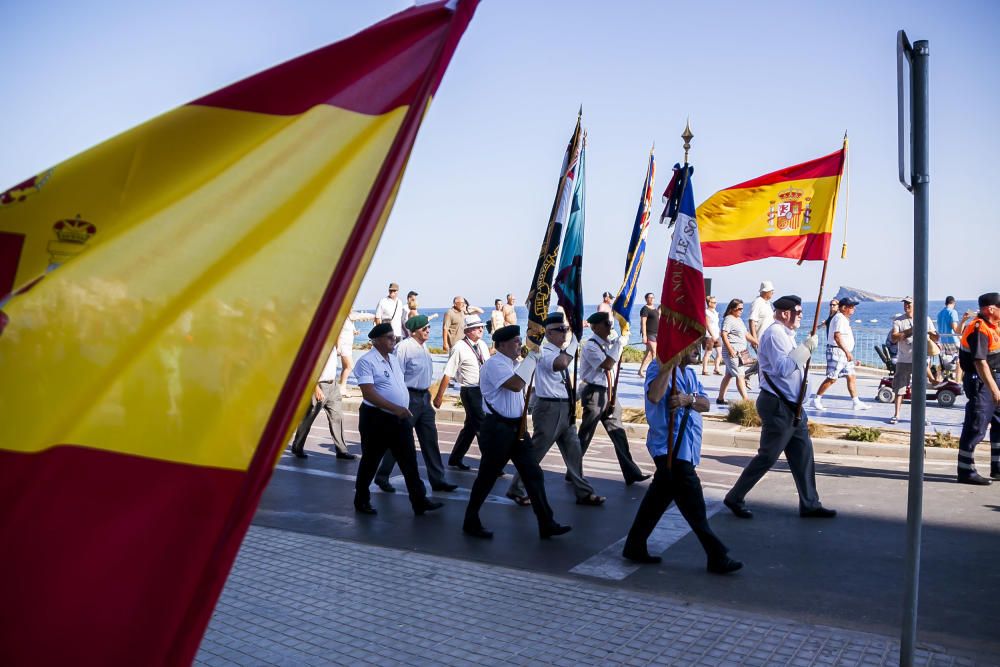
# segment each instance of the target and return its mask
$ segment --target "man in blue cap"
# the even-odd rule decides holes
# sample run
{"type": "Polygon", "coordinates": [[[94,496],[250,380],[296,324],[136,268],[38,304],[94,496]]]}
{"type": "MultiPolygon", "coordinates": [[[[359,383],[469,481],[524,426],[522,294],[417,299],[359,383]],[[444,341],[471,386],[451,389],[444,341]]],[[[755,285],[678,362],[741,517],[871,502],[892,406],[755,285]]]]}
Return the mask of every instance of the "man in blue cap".
{"type": "Polygon", "coordinates": [[[416,516],[443,507],[442,503],[429,500],[418,470],[410,420],[409,396],[398,360],[393,353],[396,337],[391,323],[383,322],[372,328],[368,334],[373,348],[358,360],[354,372],[363,397],[359,412],[359,429],[361,437],[362,455],[357,474],[354,505],[357,512],[371,515],[378,514],[370,502],[369,486],[386,451],[390,451],[398,462],[406,483],[410,502],[416,516]]]}
{"type": "MultiPolygon", "coordinates": [[[[396,357],[402,370],[409,398],[408,408],[410,413],[409,421],[416,431],[430,484],[434,491],[451,492],[458,487],[445,479],[439,448],[434,409],[431,404],[429,389],[432,382],[433,360],[426,347],[430,332],[429,318],[423,314],[408,318],[405,324],[409,336],[396,346],[396,357]]],[[[375,479],[377,486],[385,492],[394,493],[395,489],[388,480],[396,462],[390,449],[385,454],[375,479]]],[[[412,429],[408,434],[412,442],[412,429]]]]}

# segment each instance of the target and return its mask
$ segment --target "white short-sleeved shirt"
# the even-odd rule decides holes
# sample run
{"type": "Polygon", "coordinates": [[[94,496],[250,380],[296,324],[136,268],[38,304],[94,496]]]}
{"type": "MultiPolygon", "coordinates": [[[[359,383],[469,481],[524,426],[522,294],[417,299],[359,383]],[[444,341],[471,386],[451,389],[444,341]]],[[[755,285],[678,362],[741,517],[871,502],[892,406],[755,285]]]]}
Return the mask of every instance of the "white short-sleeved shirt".
{"type": "Polygon", "coordinates": [[[510,419],[521,419],[524,407],[524,397],[522,391],[512,391],[501,386],[515,375],[513,361],[505,355],[499,353],[487,359],[480,370],[479,384],[483,398],[483,409],[488,414],[494,413],[494,409],[503,417],[510,419]]]}
{"type": "Polygon", "coordinates": [[[339,355],[337,347],[333,347],[329,356],[319,377],[319,382],[332,382],[337,380],[337,371],[339,355]]]}
{"type": "Polygon", "coordinates": [[[444,374],[455,379],[462,387],[474,387],[480,384],[480,368],[490,356],[488,348],[482,338],[473,344],[467,337],[455,344],[444,370],[444,374]]]}
{"type": "Polygon", "coordinates": [[[755,332],[758,339],[762,334],[774,321],[774,309],[770,301],[766,300],[762,296],[758,296],[752,303],[749,316],[749,322],[756,322],[756,327],[755,332]]]}
{"type": "Polygon", "coordinates": [[[387,296],[382,298],[377,305],[374,316],[382,322],[390,322],[395,336],[402,337],[403,333],[402,320],[406,307],[399,298],[392,299],[387,296]]]}
{"type": "Polygon", "coordinates": [[[425,346],[417,342],[414,338],[409,337],[396,346],[396,357],[403,372],[404,382],[408,388],[423,390],[427,390],[432,381],[433,371],[433,360],[425,346]]]}
{"type": "Polygon", "coordinates": [[[844,349],[848,352],[853,352],[855,342],[852,329],[848,318],[839,311],[831,321],[829,331],[829,338],[827,342],[827,346],[839,348],[836,342],[835,334],[840,332],[841,342],[844,349]]]}
{"type": "Polygon", "coordinates": [[[611,356],[607,353],[610,346],[609,342],[593,334],[581,347],[580,362],[580,378],[588,384],[607,388],[607,377],[605,371],[600,366],[611,356]]]}
{"type": "MultiPolygon", "coordinates": [[[[912,336],[900,338],[897,342],[897,363],[913,363],[912,355],[913,353],[913,337],[912,336]]],[[[895,318],[893,324],[893,332],[901,332],[914,327],[913,319],[904,315],[895,318]]],[[[936,327],[930,317],[927,318],[928,333],[936,333],[936,327]]]]}
{"type": "Polygon", "coordinates": [[[568,368],[565,377],[563,371],[554,371],[553,366],[556,359],[561,353],[561,349],[557,347],[546,339],[542,341],[540,358],[538,360],[535,375],[535,392],[539,398],[562,399],[569,399],[569,392],[565,380],[568,375],[568,368]]]}
{"type": "Polygon", "coordinates": [[[706,307],[706,337],[713,339],[717,339],[720,335],[719,324],[719,313],[713,308],[706,307]]]}
{"type": "MultiPolygon", "coordinates": [[[[404,381],[403,374],[395,354],[390,354],[386,360],[377,349],[373,348],[358,359],[354,371],[354,375],[359,385],[368,384],[374,385],[374,389],[381,397],[394,404],[403,407],[409,407],[409,395],[404,381]]],[[[363,404],[375,407],[369,401],[363,400],[363,404]]]]}
{"type": "Polygon", "coordinates": [[[773,383],[785,399],[793,402],[797,400],[802,381],[802,370],[789,355],[797,346],[795,339],[795,331],[776,321],[762,333],[758,350],[758,357],[761,376],[761,389],[774,393],[773,383]],[[765,374],[771,382],[764,378],[765,374]]]}

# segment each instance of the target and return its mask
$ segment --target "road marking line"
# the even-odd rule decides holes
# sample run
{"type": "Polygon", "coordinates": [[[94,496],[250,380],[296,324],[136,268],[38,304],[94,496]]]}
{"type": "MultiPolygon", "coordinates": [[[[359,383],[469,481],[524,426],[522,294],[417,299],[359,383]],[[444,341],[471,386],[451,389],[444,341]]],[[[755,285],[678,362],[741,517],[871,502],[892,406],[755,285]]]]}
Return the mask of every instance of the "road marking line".
{"type": "MultiPolygon", "coordinates": [[[[624,537],[572,568],[571,573],[612,580],[623,580],[642,566],[623,559],[621,554],[626,538],[624,537]]],[[[692,531],[675,504],[672,504],[653,531],[647,543],[647,548],[650,554],[661,554],[692,531]]],[[[709,518],[720,510],[723,505],[720,499],[706,499],[706,513],[709,518]]]]}

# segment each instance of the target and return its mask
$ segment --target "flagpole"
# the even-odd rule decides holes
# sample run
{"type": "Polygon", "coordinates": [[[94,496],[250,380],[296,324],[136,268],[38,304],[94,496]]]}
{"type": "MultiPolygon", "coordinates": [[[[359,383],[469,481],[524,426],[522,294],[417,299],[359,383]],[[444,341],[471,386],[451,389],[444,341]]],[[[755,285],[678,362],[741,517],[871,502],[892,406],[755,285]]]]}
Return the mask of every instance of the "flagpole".
{"type": "MultiPolygon", "coordinates": [[[[683,200],[688,179],[690,142],[693,138],[688,119],[685,129],[681,136],[684,141],[683,147],[685,152],[677,208],[674,213],[671,224],[675,223],[681,204],[683,200]]],[[[667,462],[668,471],[672,468],[674,437],[674,424],[676,409],[671,407],[668,412],[667,462]]],[[[676,370],[678,364],[674,364],[672,369],[670,397],[678,395],[676,370]]]]}

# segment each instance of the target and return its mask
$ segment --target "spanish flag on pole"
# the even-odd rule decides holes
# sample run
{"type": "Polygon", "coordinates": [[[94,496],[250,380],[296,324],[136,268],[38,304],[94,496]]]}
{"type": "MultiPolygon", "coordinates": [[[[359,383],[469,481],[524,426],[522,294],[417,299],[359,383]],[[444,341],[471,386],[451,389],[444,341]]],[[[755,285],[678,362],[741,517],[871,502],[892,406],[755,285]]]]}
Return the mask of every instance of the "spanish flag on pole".
{"type": "Polygon", "coordinates": [[[429,3],[405,10],[351,37],[251,77],[138,126],[0,194],[0,592],[0,664],[178,665],[192,660],[247,526],[328,346],[331,326],[344,320],[386,221],[422,118],[475,8],[476,0],[429,3]]]}
{"type": "Polygon", "coordinates": [[[824,157],[776,171],[718,192],[698,207],[697,213],[704,267],[726,266],[771,257],[785,257],[800,260],[826,260],[829,254],[836,202],[847,150],[846,138],[842,149],[824,157]]]}

